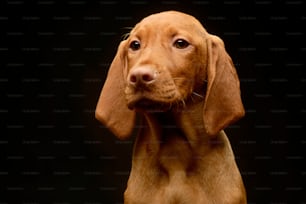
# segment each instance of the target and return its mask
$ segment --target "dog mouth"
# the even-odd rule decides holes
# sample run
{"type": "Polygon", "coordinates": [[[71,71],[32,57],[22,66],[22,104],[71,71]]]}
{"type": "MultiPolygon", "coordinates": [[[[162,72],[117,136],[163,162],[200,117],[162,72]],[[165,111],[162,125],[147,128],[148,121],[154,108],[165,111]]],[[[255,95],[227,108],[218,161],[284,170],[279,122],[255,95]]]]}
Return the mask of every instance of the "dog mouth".
{"type": "Polygon", "coordinates": [[[204,95],[196,93],[197,92],[192,92],[192,93],[186,96],[187,97],[182,97],[182,95],[176,95],[166,96],[162,98],[158,97],[152,97],[147,95],[137,94],[130,98],[129,99],[127,104],[129,109],[132,110],[140,111],[145,112],[159,112],[176,111],[184,109],[189,103],[196,103],[204,100],[204,95]]]}
{"type": "Polygon", "coordinates": [[[176,108],[180,108],[185,106],[185,100],[186,96],[182,93],[172,84],[170,86],[161,88],[153,84],[152,85],[143,87],[127,87],[125,91],[128,109],[145,112],[166,112],[172,110],[176,108]]]}
{"type": "Polygon", "coordinates": [[[158,112],[165,112],[171,109],[173,105],[169,102],[164,102],[148,98],[143,97],[139,97],[139,98],[129,102],[128,104],[128,108],[130,109],[134,109],[137,111],[158,112]]]}
{"type": "Polygon", "coordinates": [[[127,105],[129,109],[138,111],[147,112],[166,112],[174,109],[175,108],[185,106],[185,102],[183,99],[182,95],[174,89],[170,90],[170,88],[168,92],[164,92],[161,94],[157,89],[154,91],[138,91],[131,94],[126,94],[127,105]]]}

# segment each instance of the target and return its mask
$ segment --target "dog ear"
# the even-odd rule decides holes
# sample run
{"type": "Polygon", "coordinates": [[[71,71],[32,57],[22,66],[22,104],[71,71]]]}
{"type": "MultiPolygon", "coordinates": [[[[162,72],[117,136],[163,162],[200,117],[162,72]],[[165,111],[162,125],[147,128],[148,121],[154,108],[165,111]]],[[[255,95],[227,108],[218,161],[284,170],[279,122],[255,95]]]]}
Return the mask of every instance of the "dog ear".
{"type": "Polygon", "coordinates": [[[227,53],[225,49],[223,41],[219,37],[209,34],[207,41],[207,51],[208,55],[207,66],[207,87],[203,111],[203,118],[206,131],[209,135],[213,136],[233,122],[244,116],[245,113],[241,99],[240,92],[240,86],[239,79],[232,61],[230,57],[227,53]]]}
{"type": "Polygon", "coordinates": [[[125,88],[125,75],[126,77],[125,68],[125,60],[123,48],[126,42],[122,41],[119,46],[115,57],[109,69],[108,74],[101,93],[98,101],[95,113],[95,117],[108,128],[120,139],[124,139],[128,138],[131,134],[135,123],[135,119],[136,113],[133,111],[128,109],[125,98],[124,90],[125,88]]]}

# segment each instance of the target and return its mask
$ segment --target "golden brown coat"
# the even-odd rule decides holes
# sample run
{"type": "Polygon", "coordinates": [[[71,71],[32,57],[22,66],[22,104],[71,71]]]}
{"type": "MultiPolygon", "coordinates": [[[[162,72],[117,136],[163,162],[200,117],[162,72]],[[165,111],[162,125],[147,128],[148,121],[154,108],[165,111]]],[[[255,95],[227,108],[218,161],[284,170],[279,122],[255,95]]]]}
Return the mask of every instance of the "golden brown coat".
{"type": "Polygon", "coordinates": [[[239,204],[246,203],[246,196],[244,186],[229,142],[223,129],[243,116],[244,110],[241,100],[238,76],[231,60],[224,47],[223,41],[218,37],[210,34],[205,30],[198,20],[189,15],[174,11],[167,11],[146,17],[134,27],[127,39],[121,42],[116,55],[112,63],[96,108],[96,117],[120,139],[125,139],[129,137],[135,124],[136,113],[142,115],[144,119],[135,143],[132,162],[132,168],[124,198],[126,204],[191,204],[239,204]]]}

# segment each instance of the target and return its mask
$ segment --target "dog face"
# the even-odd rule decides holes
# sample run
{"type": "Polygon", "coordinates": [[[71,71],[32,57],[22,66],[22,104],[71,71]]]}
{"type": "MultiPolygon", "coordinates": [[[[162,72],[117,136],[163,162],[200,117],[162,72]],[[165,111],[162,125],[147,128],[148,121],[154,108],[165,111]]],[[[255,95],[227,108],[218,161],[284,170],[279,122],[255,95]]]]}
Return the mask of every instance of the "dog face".
{"type": "Polygon", "coordinates": [[[126,83],[125,92],[127,104],[130,109],[142,110],[161,109],[167,110],[175,106],[184,104],[186,99],[195,91],[195,88],[203,86],[206,78],[205,65],[208,58],[202,57],[207,55],[207,51],[204,38],[206,32],[199,22],[189,15],[183,15],[177,16],[171,12],[162,14],[152,15],[139,22],[131,32],[123,47],[124,57],[126,59],[125,74],[125,79],[126,83]]]}
{"type": "Polygon", "coordinates": [[[147,16],[133,28],[128,38],[120,43],[117,53],[111,65],[96,108],[96,117],[120,138],[127,138],[132,131],[135,119],[135,110],[148,112],[153,111],[162,111],[181,110],[188,106],[186,102],[203,104],[202,113],[205,128],[208,135],[215,135],[221,130],[244,115],[244,110],[240,95],[240,86],[238,77],[230,56],[226,52],[223,41],[219,37],[209,34],[200,23],[192,16],[180,12],[169,11],[147,16]]]}

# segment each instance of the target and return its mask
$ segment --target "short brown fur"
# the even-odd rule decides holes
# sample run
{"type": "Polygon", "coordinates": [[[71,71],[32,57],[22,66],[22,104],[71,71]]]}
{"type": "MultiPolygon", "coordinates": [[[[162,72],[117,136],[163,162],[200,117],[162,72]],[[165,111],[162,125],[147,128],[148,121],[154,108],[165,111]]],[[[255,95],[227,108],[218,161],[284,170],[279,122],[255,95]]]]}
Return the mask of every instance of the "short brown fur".
{"type": "Polygon", "coordinates": [[[175,11],[168,11],[148,16],[135,26],[127,39],[121,42],[116,55],[112,63],[98,102],[96,110],[96,118],[106,126],[120,139],[125,139],[129,137],[134,127],[136,112],[143,116],[143,122],[135,143],[132,162],[132,168],[124,198],[126,204],[185,204],[189,203],[200,204],[204,203],[213,204],[246,204],[246,195],[242,179],[236,164],[232,149],[223,129],[243,116],[244,110],[241,100],[238,76],[231,60],[224,47],[223,41],[219,37],[209,34],[195,17],[175,11]],[[139,42],[139,47],[133,45],[133,42],[139,42]],[[180,40],[184,40],[183,44],[179,44],[180,40]]]}

